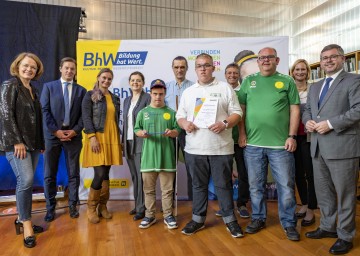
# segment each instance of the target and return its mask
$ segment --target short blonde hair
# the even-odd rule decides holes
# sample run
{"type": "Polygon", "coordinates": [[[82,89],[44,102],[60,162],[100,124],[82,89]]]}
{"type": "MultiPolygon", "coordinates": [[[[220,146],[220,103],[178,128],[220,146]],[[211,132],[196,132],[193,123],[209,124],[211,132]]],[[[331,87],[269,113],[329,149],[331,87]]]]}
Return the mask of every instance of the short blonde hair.
{"type": "Polygon", "coordinates": [[[37,80],[40,78],[44,71],[44,68],[42,63],[38,56],[35,55],[35,54],[28,52],[23,52],[19,54],[18,54],[12,63],[10,67],[10,74],[13,76],[19,77],[19,66],[21,61],[26,57],[28,57],[32,59],[36,62],[37,66],[37,68],[35,76],[33,79],[33,80],[37,80]]]}
{"type": "Polygon", "coordinates": [[[294,79],[294,77],[293,73],[295,69],[295,66],[300,63],[304,63],[306,67],[307,71],[307,75],[306,80],[309,80],[310,79],[310,75],[311,71],[310,67],[308,63],[305,59],[299,59],[295,61],[290,70],[290,74],[294,79]]]}

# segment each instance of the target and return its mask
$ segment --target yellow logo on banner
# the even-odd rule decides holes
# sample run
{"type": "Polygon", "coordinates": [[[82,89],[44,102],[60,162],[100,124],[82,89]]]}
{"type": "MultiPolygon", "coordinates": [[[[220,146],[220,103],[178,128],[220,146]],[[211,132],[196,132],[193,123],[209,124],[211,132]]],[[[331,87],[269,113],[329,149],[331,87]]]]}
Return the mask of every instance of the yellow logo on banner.
{"type": "Polygon", "coordinates": [[[284,83],[279,81],[275,83],[275,87],[278,89],[280,89],[284,87],[284,83]]]}
{"type": "Polygon", "coordinates": [[[101,69],[106,67],[112,69],[113,69],[113,65],[111,61],[106,62],[105,64],[104,60],[99,60],[99,66],[84,66],[85,60],[84,58],[85,54],[91,54],[96,56],[97,52],[101,56],[105,55],[108,56],[111,54],[116,54],[119,50],[121,42],[120,40],[113,40],[95,41],[90,41],[77,41],[76,45],[77,55],[77,82],[84,87],[89,90],[93,88],[96,77],[98,73],[101,69]]]}
{"type": "Polygon", "coordinates": [[[170,120],[171,116],[169,113],[165,113],[164,112],[163,117],[165,120],[170,120]]]}
{"type": "MultiPolygon", "coordinates": [[[[118,188],[122,189],[125,188],[129,188],[129,180],[127,179],[110,179],[110,188],[118,188]]],[[[92,179],[84,179],[84,188],[90,188],[92,181],[92,179]]]]}
{"type": "Polygon", "coordinates": [[[129,188],[129,180],[127,179],[110,179],[110,188],[129,188]]]}

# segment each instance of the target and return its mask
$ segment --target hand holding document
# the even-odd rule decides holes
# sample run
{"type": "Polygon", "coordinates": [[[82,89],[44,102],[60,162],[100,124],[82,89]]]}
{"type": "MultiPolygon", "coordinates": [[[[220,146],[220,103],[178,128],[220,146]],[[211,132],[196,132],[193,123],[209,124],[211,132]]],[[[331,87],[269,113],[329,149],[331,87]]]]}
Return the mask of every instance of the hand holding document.
{"type": "Polygon", "coordinates": [[[197,98],[196,100],[193,117],[194,117],[193,123],[199,128],[207,128],[211,125],[215,123],[216,119],[218,100],[217,98],[197,98]]]}

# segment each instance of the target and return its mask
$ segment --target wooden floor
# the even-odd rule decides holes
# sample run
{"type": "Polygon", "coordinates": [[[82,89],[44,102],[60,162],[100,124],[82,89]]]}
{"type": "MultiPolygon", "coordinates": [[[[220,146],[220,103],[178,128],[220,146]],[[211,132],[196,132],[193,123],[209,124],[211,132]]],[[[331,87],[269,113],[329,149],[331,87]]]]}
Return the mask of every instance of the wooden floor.
{"type": "MultiPolygon", "coordinates": [[[[218,208],[217,201],[210,201],[205,229],[191,236],[182,235],[181,230],[191,218],[191,202],[185,201],[179,201],[178,218],[179,229],[168,230],[164,224],[161,212],[156,213],[157,223],[148,229],[144,230],[138,228],[139,221],[135,222],[128,213],[133,206],[133,201],[109,201],[109,209],[115,214],[112,220],[103,220],[98,224],[89,224],[86,217],[86,204],[80,206],[80,217],[74,220],[69,217],[67,209],[60,209],[56,211],[56,219],[49,224],[43,221],[44,212],[33,214],[33,223],[45,227],[45,232],[37,235],[37,246],[31,249],[25,248],[22,243],[22,235],[16,236],[13,222],[16,216],[0,217],[0,255],[13,256],[30,255],[43,256],[56,255],[75,256],[88,255],[94,256],[117,255],[169,255],[257,255],[266,256],[275,255],[279,256],[300,255],[329,255],[328,250],[336,239],[328,239],[312,240],[305,237],[305,232],[316,229],[319,223],[319,210],[316,211],[316,224],[310,227],[303,228],[298,224],[298,229],[301,234],[301,241],[297,242],[289,241],[286,237],[279,223],[276,202],[268,202],[268,211],[267,228],[254,235],[246,234],[244,238],[232,238],[221,219],[214,214],[218,208]]],[[[360,255],[360,236],[359,231],[354,241],[354,249],[347,255],[360,255]]],[[[32,210],[40,210],[45,208],[45,202],[35,202],[32,210]]],[[[15,206],[13,202],[0,205],[0,212],[15,206]]],[[[242,219],[237,215],[240,225],[244,230],[250,219],[242,219]]],[[[356,218],[358,232],[360,228],[360,205],[358,202],[357,209],[358,214],[356,218]]],[[[65,200],[58,203],[60,207],[66,205],[65,200]]]]}

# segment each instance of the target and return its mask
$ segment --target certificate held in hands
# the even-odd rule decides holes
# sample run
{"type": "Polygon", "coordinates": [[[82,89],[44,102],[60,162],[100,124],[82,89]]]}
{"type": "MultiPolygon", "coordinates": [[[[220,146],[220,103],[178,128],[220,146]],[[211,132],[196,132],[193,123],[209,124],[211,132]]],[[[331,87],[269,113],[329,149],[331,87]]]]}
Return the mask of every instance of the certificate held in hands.
{"type": "Polygon", "coordinates": [[[199,128],[207,128],[211,125],[215,123],[216,119],[218,100],[217,98],[196,98],[196,100],[193,117],[194,117],[193,123],[199,128]]]}

